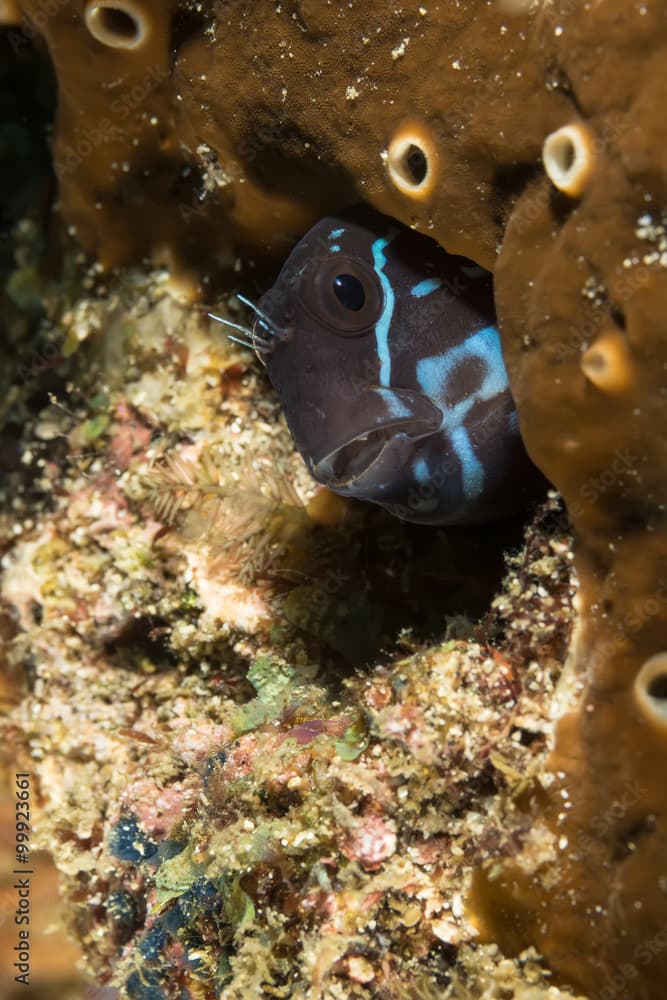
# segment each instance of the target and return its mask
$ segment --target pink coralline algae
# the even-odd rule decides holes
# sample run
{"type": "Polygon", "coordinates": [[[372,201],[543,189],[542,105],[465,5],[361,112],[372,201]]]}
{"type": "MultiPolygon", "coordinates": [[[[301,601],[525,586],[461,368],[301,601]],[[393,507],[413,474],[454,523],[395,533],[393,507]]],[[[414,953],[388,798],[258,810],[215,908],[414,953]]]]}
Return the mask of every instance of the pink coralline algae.
{"type": "Polygon", "coordinates": [[[397,837],[394,825],[379,817],[369,816],[353,821],[352,828],[343,842],[342,850],[347,859],[358,861],[366,870],[371,871],[379,869],[382,864],[395,853],[397,846],[397,837]]]}

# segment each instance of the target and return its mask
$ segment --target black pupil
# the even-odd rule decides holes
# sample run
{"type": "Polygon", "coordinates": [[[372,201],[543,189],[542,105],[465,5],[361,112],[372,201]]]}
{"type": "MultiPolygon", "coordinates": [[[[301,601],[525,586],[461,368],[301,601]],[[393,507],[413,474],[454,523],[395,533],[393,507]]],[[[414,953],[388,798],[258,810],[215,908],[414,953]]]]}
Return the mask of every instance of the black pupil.
{"type": "Polygon", "coordinates": [[[427,162],[424,152],[418,147],[411,145],[408,152],[407,159],[408,167],[415,183],[419,184],[423,182],[426,176],[427,170],[427,162]]]}
{"type": "Polygon", "coordinates": [[[344,307],[355,312],[361,310],[365,303],[365,294],[363,286],[360,280],[351,274],[344,273],[336,276],[333,280],[333,289],[337,298],[344,307]]]}

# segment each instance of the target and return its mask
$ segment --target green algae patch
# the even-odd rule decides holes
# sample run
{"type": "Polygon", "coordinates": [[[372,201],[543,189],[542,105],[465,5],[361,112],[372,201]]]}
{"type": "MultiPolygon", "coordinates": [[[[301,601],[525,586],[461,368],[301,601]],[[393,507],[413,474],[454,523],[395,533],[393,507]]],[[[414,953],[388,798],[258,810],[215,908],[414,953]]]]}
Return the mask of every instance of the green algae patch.
{"type": "Polygon", "coordinates": [[[256,913],[254,905],[250,897],[241,886],[241,881],[240,877],[232,880],[229,884],[227,890],[223,890],[224,908],[230,924],[237,932],[241,933],[251,928],[255,920],[256,913]]]}
{"type": "Polygon", "coordinates": [[[111,418],[107,413],[99,413],[85,421],[77,428],[73,431],[70,440],[75,447],[79,442],[83,445],[90,444],[96,440],[106,431],[109,426],[111,418]]]}
{"type": "Polygon", "coordinates": [[[340,739],[336,740],[334,744],[337,755],[341,760],[349,762],[355,761],[364,751],[368,746],[369,742],[369,738],[363,717],[359,716],[352,724],[348,726],[340,739]]]}
{"type": "Polygon", "coordinates": [[[155,883],[157,890],[157,908],[159,913],[169,902],[180,897],[191,888],[196,879],[200,877],[202,873],[201,867],[192,862],[190,848],[185,848],[182,852],[162,863],[155,875],[155,883]]]}
{"type": "Polygon", "coordinates": [[[268,657],[258,657],[248,670],[248,679],[257,692],[257,697],[235,712],[232,722],[235,731],[240,734],[254,729],[277,716],[281,711],[289,699],[295,673],[294,669],[284,663],[278,662],[268,657]]]}

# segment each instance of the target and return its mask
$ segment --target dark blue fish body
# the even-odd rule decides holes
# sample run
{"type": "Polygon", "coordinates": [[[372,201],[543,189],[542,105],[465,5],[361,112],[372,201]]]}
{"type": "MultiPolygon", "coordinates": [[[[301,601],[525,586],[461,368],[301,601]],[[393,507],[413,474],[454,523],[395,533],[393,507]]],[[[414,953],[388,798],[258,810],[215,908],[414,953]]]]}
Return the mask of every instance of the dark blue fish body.
{"type": "Polygon", "coordinates": [[[539,476],[525,453],[510,392],[496,324],[491,275],[466,258],[447,254],[437,243],[389,218],[364,208],[336,217],[324,218],[305,235],[287,260],[274,286],[261,299],[253,336],[280,397],[295,443],[314,478],[338,494],[377,503],[403,519],[428,524],[458,524],[498,519],[524,506],[539,476]]]}

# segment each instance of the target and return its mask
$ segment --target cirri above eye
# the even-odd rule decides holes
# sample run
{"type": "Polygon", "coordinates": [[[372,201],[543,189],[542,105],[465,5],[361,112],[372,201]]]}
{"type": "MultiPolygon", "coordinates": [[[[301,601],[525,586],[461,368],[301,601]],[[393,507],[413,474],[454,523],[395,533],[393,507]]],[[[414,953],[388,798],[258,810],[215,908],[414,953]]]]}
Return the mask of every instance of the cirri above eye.
{"type": "Polygon", "coordinates": [[[379,279],[372,266],[361,258],[336,252],[319,260],[315,271],[306,271],[298,287],[298,297],[305,310],[322,326],[339,336],[358,336],[372,329],[382,314],[384,303],[384,295],[379,279]]]}
{"type": "Polygon", "coordinates": [[[333,288],[336,296],[344,307],[352,311],[357,312],[362,309],[366,298],[362,282],[356,277],[348,273],[342,273],[333,278],[333,288]]]}

